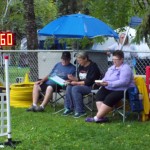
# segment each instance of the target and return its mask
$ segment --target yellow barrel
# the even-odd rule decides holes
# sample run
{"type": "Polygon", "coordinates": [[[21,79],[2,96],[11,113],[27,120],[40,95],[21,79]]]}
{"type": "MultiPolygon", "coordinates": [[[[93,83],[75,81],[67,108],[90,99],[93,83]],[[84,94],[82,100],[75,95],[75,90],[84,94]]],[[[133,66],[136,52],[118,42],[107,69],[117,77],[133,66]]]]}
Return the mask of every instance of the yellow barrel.
{"type": "Polygon", "coordinates": [[[15,84],[12,84],[10,87],[11,91],[10,89],[10,106],[19,107],[29,107],[32,103],[32,94],[33,86],[34,84],[32,83],[28,84],[19,83],[15,84]]]}
{"type": "Polygon", "coordinates": [[[25,80],[23,83],[16,83],[11,85],[10,88],[10,106],[19,107],[29,107],[32,103],[32,93],[34,82],[29,82],[28,79],[29,79],[27,74],[26,73],[25,80]]]}

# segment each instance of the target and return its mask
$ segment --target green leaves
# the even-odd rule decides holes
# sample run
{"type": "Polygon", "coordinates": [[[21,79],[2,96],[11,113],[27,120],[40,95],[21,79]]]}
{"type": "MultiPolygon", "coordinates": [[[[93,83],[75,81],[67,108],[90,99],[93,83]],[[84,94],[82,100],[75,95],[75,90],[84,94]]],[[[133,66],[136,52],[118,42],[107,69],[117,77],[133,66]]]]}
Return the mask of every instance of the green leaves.
{"type": "Polygon", "coordinates": [[[92,16],[96,16],[94,17],[98,18],[108,24],[113,28],[115,29],[118,28],[125,26],[128,24],[128,19],[131,15],[131,13],[130,11],[132,6],[131,5],[130,1],[126,0],[122,1],[118,0],[111,1],[107,0],[105,2],[100,0],[98,0],[92,3],[91,4],[90,11],[92,16]]]}
{"type": "MultiPolygon", "coordinates": [[[[14,0],[16,1],[12,1],[8,8],[8,10],[6,16],[3,21],[3,26],[0,21],[0,29],[6,30],[10,30],[16,33],[17,39],[17,45],[23,36],[24,37],[26,33],[25,32],[25,25],[24,12],[25,12],[22,1],[18,0],[14,0]]],[[[39,29],[41,28],[49,22],[55,18],[56,18],[57,14],[57,8],[53,0],[34,0],[35,12],[37,27],[39,29]]],[[[3,16],[5,10],[6,4],[7,1],[0,1],[0,16],[1,20],[3,16]]]]}

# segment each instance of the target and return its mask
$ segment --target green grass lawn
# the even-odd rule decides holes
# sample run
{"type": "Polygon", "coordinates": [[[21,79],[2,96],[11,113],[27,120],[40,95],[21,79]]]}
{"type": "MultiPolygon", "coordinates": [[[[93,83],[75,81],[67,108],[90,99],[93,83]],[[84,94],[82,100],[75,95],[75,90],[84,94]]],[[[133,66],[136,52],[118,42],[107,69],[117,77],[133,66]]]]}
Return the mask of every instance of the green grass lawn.
{"type": "MultiPolygon", "coordinates": [[[[59,114],[53,114],[53,109],[48,105],[45,112],[40,113],[26,112],[24,108],[11,108],[12,130],[12,140],[19,140],[22,142],[16,146],[16,150],[150,150],[150,144],[149,140],[150,136],[150,122],[138,122],[134,117],[130,118],[123,124],[121,116],[114,117],[110,117],[111,122],[103,124],[90,123],[86,123],[83,118],[76,119],[71,116],[64,117],[59,114]]],[[[4,141],[4,137],[0,137],[2,143],[4,141]]],[[[9,146],[4,149],[11,149],[9,146]]]]}

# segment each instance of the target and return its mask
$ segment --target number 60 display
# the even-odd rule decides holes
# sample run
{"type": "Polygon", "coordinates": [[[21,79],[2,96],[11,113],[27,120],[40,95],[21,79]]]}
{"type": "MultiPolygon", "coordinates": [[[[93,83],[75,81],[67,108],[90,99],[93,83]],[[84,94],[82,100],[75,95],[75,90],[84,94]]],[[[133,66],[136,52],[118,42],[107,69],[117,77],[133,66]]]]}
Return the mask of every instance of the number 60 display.
{"type": "Polygon", "coordinates": [[[0,32],[0,46],[11,46],[15,45],[15,34],[11,32],[0,32]]]}

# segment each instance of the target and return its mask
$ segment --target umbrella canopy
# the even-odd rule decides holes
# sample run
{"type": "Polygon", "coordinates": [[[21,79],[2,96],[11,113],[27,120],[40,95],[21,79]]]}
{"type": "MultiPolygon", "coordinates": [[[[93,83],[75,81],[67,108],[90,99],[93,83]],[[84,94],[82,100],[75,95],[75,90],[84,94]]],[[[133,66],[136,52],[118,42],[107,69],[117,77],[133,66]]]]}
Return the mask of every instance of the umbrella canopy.
{"type": "Polygon", "coordinates": [[[53,36],[57,38],[81,38],[85,37],[92,38],[100,36],[107,36],[111,37],[118,38],[118,34],[111,28],[106,24],[100,20],[91,16],[86,15],[82,14],[73,14],[71,15],[66,15],[59,18],[53,21],[48,24],[42,29],[37,33],[40,35],[49,36],[53,36]]]}

